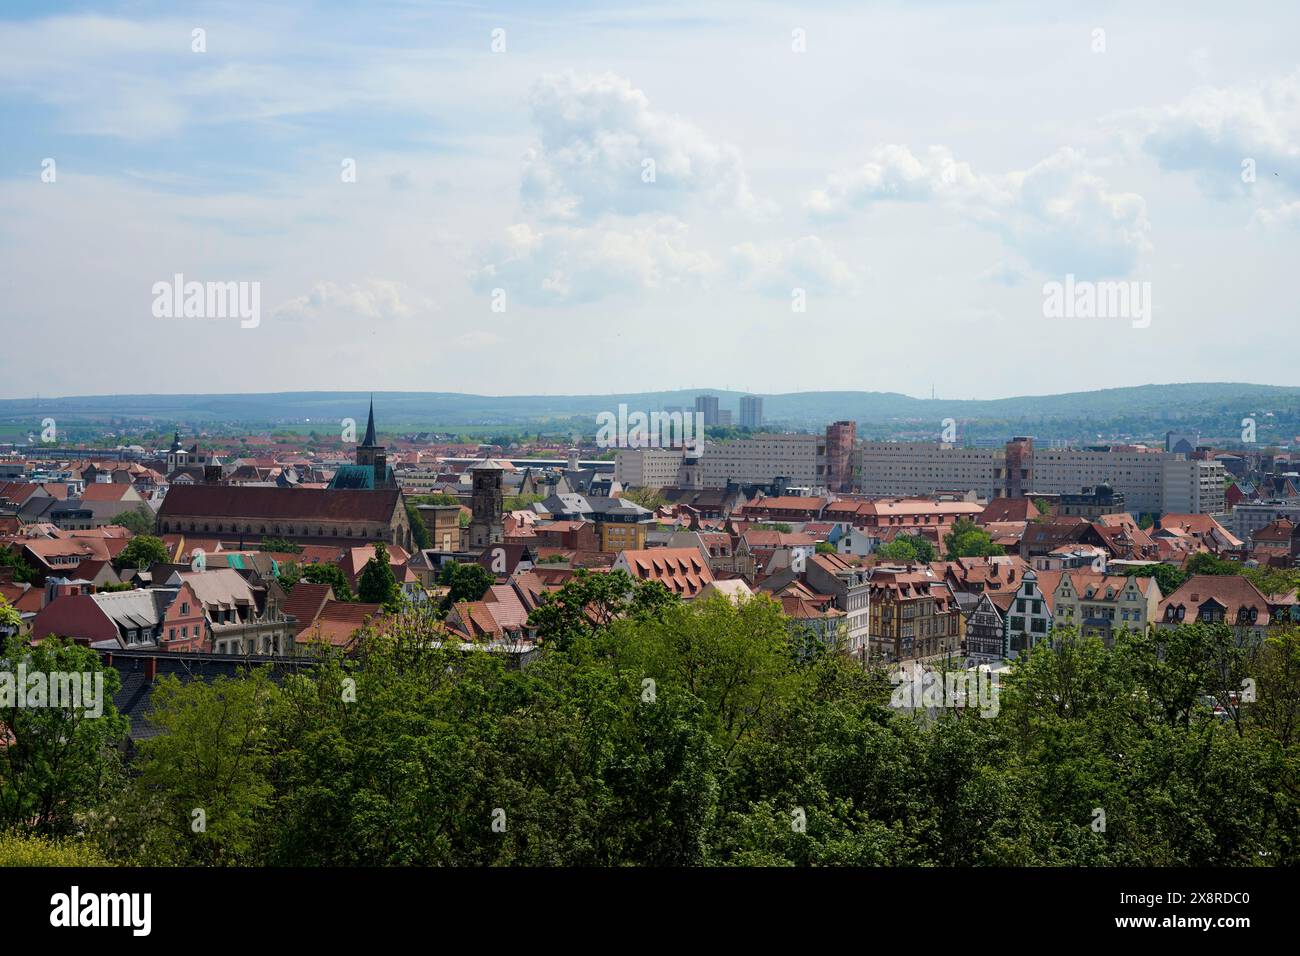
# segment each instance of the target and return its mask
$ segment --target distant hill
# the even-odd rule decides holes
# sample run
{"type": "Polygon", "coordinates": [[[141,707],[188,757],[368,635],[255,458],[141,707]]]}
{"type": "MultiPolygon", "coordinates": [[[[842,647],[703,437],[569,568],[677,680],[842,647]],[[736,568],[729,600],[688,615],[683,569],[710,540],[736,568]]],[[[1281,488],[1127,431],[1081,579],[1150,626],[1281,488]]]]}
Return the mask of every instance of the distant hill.
{"type": "MultiPolygon", "coordinates": [[[[1300,431],[1300,388],[1236,383],[1193,383],[1141,386],[989,400],[926,399],[886,392],[840,391],[763,394],[765,421],[775,427],[819,429],[834,420],[855,419],[863,436],[901,436],[937,434],[944,418],[956,419],[966,437],[1030,434],[1043,438],[1159,434],[1168,429],[1199,431],[1206,437],[1238,435],[1242,417],[1255,417],[1261,430],[1260,441],[1287,441],[1300,431]]],[[[168,428],[174,424],[226,424],[252,428],[364,417],[368,394],[353,392],[284,392],[259,394],[172,395],[128,395],[0,400],[0,421],[13,428],[38,430],[40,419],[51,416],[64,425],[103,425],[113,421],[168,428]]],[[[742,392],[700,389],[603,395],[490,396],[435,392],[385,392],[374,395],[380,429],[459,426],[578,426],[625,402],[631,410],[655,411],[674,406],[692,408],[697,394],[716,394],[721,406],[737,412],[742,392]]]]}

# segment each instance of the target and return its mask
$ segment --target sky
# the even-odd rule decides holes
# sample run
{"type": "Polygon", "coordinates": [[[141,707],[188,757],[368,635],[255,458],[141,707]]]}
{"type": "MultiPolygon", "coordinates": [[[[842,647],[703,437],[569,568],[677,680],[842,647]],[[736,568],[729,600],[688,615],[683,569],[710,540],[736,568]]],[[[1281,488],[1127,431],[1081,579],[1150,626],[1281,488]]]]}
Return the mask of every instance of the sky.
{"type": "Polygon", "coordinates": [[[66,3],[7,0],[0,8],[0,397],[366,389],[518,394],[728,388],[764,393],[847,388],[953,398],[993,398],[1153,383],[1221,380],[1298,386],[1300,214],[1300,4],[1203,2],[1056,4],[1008,2],[683,3],[175,2],[66,3]],[[1150,313],[1095,316],[1046,309],[1048,286],[1125,282],[1150,313]],[[238,284],[258,312],[191,315],[169,293],[178,275],[183,283],[238,284]]]}

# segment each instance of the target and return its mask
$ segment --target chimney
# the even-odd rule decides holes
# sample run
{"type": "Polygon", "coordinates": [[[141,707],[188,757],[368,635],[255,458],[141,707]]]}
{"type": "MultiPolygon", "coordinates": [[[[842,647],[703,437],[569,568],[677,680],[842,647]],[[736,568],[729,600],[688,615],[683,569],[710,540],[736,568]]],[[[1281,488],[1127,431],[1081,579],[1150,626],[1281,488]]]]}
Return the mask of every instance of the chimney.
{"type": "Polygon", "coordinates": [[[146,679],[151,683],[156,680],[157,670],[157,658],[152,656],[146,660],[145,669],[145,673],[146,679]]]}

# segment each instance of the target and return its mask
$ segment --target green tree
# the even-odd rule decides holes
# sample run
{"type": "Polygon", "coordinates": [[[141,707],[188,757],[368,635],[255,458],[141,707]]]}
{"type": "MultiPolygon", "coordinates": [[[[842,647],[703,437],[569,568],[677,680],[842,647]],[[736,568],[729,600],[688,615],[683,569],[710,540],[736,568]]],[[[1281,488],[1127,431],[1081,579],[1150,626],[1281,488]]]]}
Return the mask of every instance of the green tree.
{"type": "Polygon", "coordinates": [[[14,635],[23,627],[20,613],[10,605],[4,596],[0,594],[0,632],[7,632],[14,635]]]}
{"type": "Polygon", "coordinates": [[[621,493],[621,497],[649,510],[654,511],[668,503],[666,498],[661,489],[655,488],[627,488],[621,493]]]}
{"type": "Polygon", "coordinates": [[[160,538],[150,535],[139,535],[132,538],[113,561],[114,566],[119,570],[130,569],[146,569],[156,564],[164,564],[170,562],[171,556],[165,543],[160,538]]]}
{"type": "Polygon", "coordinates": [[[405,507],[414,540],[417,548],[422,550],[430,547],[430,537],[428,529],[420,512],[412,500],[406,500],[405,507]]]}
{"type": "Polygon", "coordinates": [[[302,571],[301,580],[316,584],[327,584],[332,587],[334,595],[337,600],[348,602],[353,602],[358,599],[353,592],[346,576],[342,570],[337,564],[329,563],[314,563],[304,567],[302,571]]]}
{"type": "Polygon", "coordinates": [[[622,570],[596,574],[580,568],[558,591],[544,595],[540,606],[531,612],[528,623],[537,629],[538,638],[562,649],[572,645],[578,638],[602,632],[614,621],[625,616],[640,619],[656,618],[679,600],[660,583],[637,581],[622,570]]]}
{"type": "Polygon", "coordinates": [[[291,592],[294,586],[302,579],[303,571],[302,567],[298,562],[286,561],[277,564],[276,577],[280,584],[287,592],[291,592]]]}
{"type": "Polygon", "coordinates": [[[451,562],[443,566],[440,581],[450,589],[443,602],[444,609],[450,608],[453,604],[463,601],[480,601],[496,580],[495,576],[487,569],[477,564],[451,562]]]}
{"type": "Polygon", "coordinates": [[[1217,575],[1221,576],[1241,574],[1243,569],[1240,563],[1220,558],[1208,552],[1200,552],[1189,558],[1184,565],[1184,569],[1189,577],[1195,575],[1217,575]]]}
{"type": "Polygon", "coordinates": [[[230,865],[247,861],[254,847],[260,815],[271,799],[273,788],[268,776],[272,740],[267,725],[277,692],[263,668],[256,668],[242,678],[219,677],[211,683],[195,680],[184,684],[169,674],[158,680],[152,695],[151,723],[160,733],[142,742],[138,787],[145,798],[153,797],[159,811],[158,825],[174,837],[172,844],[181,860],[199,864],[230,865]]]}
{"type": "Polygon", "coordinates": [[[393,572],[386,546],[382,542],[375,544],[375,553],[363,568],[358,580],[358,594],[363,603],[381,604],[387,611],[396,611],[400,605],[401,593],[393,572]]]}
{"type": "Polygon", "coordinates": [[[981,557],[1005,554],[1003,547],[993,542],[989,533],[969,519],[959,518],[954,524],[950,532],[944,536],[944,544],[948,561],[960,557],[981,557]]]}
{"type": "Polygon", "coordinates": [[[156,519],[152,510],[146,505],[141,504],[134,509],[120,514],[114,519],[114,523],[127,529],[136,535],[148,535],[154,532],[156,524],[156,519]]]}
{"type": "Polygon", "coordinates": [[[292,553],[302,553],[304,550],[303,546],[287,540],[282,537],[268,537],[262,539],[257,550],[263,552],[292,553]]]}
{"type": "Polygon", "coordinates": [[[51,636],[31,647],[15,635],[6,640],[0,662],[0,739],[8,742],[0,748],[0,830],[21,824],[46,837],[75,833],[78,815],[98,805],[108,792],[120,784],[122,770],[117,746],[127,733],[127,721],[117,713],[112,701],[121,684],[117,671],[104,668],[97,652],[51,636]],[[81,706],[54,705],[55,686],[81,706]],[[28,687],[20,687],[14,678],[21,668],[28,677],[28,687]]]}
{"type": "Polygon", "coordinates": [[[1178,589],[1188,579],[1189,575],[1172,565],[1160,563],[1147,565],[1126,567],[1123,572],[1124,576],[1137,577],[1154,577],[1163,596],[1168,596],[1178,589]]]}
{"type": "Polygon", "coordinates": [[[34,567],[24,560],[17,551],[7,546],[0,546],[0,567],[6,567],[12,569],[12,575],[15,583],[37,583],[39,579],[39,574],[34,567]]]}
{"type": "Polygon", "coordinates": [[[899,535],[892,541],[879,547],[876,552],[880,557],[893,561],[918,561],[927,563],[937,559],[937,553],[933,543],[926,537],[919,535],[899,535]]]}

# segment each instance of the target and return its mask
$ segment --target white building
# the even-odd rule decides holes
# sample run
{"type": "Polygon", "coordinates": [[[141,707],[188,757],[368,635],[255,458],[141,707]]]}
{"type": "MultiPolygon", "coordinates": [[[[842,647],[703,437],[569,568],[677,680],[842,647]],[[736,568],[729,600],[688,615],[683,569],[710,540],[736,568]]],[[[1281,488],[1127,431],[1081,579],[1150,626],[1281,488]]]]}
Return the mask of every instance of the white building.
{"type": "Polygon", "coordinates": [[[706,444],[702,453],[703,487],[720,488],[731,482],[746,484],[771,484],[776,477],[789,478],[791,486],[826,487],[826,442],[824,436],[811,434],[765,434],[746,439],[706,444]]]}
{"type": "Polygon", "coordinates": [[[620,449],[616,454],[614,477],[623,487],[658,488],[675,486],[684,455],[683,449],[653,448],[620,449]]]}

